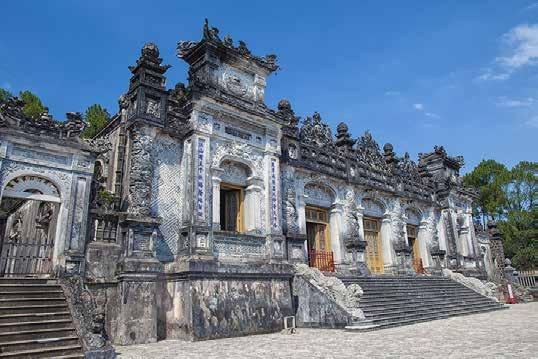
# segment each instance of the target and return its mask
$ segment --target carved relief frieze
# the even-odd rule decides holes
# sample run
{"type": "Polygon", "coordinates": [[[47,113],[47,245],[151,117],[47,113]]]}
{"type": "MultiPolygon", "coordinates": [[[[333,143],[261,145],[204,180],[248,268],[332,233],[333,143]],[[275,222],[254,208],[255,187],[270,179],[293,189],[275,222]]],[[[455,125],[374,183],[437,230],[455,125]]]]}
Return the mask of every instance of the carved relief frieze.
{"type": "Polygon", "coordinates": [[[151,136],[138,127],[131,128],[131,164],[129,178],[129,206],[128,210],[130,214],[138,215],[149,216],[151,211],[151,187],[153,172],[153,168],[151,154],[151,149],[153,145],[153,140],[151,136]]]}
{"type": "Polygon", "coordinates": [[[222,160],[226,158],[239,160],[239,162],[244,162],[248,163],[254,175],[258,177],[263,177],[264,164],[263,163],[263,155],[260,150],[248,144],[235,141],[233,142],[214,140],[211,143],[211,149],[212,167],[219,167],[222,160]]]}

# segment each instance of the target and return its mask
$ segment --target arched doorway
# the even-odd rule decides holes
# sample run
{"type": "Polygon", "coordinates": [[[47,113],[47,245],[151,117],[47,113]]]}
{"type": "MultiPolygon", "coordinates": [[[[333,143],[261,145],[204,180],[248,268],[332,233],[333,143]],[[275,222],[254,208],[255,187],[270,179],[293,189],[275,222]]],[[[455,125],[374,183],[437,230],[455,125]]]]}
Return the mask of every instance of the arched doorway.
{"type": "Polygon", "coordinates": [[[420,216],[419,212],[413,209],[405,209],[406,223],[406,229],[408,245],[411,248],[412,262],[413,267],[416,273],[423,273],[424,269],[421,255],[420,244],[418,236],[420,221],[421,216],[420,216]]]}
{"type": "Polygon", "coordinates": [[[331,229],[330,224],[331,208],[335,199],[335,193],[328,187],[318,183],[308,183],[304,188],[306,208],[305,206],[305,213],[308,257],[310,266],[318,268],[322,271],[331,272],[335,270],[332,243],[335,238],[331,238],[331,229]]]}
{"type": "Polygon", "coordinates": [[[0,203],[0,276],[46,276],[52,274],[53,268],[53,260],[57,221],[60,207],[60,194],[56,186],[51,182],[41,177],[31,175],[15,177],[5,186],[0,203]]]}
{"type": "Polygon", "coordinates": [[[364,208],[363,226],[364,228],[364,238],[367,243],[365,251],[366,263],[371,272],[377,274],[384,274],[384,264],[382,244],[382,237],[381,230],[382,220],[384,216],[385,210],[384,206],[379,202],[368,198],[361,201],[364,208]]]}

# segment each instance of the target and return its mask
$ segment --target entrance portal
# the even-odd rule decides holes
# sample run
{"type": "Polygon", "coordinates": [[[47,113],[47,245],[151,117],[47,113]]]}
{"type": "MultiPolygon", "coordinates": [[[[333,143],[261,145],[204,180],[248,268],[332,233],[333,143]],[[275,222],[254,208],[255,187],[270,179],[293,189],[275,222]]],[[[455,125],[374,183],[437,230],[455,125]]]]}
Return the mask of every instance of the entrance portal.
{"type": "Polygon", "coordinates": [[[53,261],[57,222],[60,205],[59,193],[51,183],[41,178],[30,176],[24,176],[12,180],[6,187],[0,203],[0,276],[47,276],[53,273],[53,261]]]}
{"type": "Polygon", "coordinates": [[[307,238],[309,257],[310,266],[315,267],[323,271],[334,271],[334,265],[333,252],[331,251],[328,218],[327,210],[321,208],[311,207],[306,207],[306,222],[307,238]]]}
{"type": "Polygon", "coordinates": [[[382,274],[384,271],[384,265],[383,261],[381,240],[379,226],[379,220],[370,218],[364,218],[363,222],[364,224],[364,233],[365,239],[367,243],[366,250],[366,262],[368,267],[372,273],[382,274]]]}
{"type": "Polygon", "coordinates": [[[408,224],[406,228],[408,237],[408,241],[409,245],[412,249],[412,257],[413,267],[416,273],[423,273],[424,270],[420,253],[419,244],[417,237],[417,226],[408,224]]]}

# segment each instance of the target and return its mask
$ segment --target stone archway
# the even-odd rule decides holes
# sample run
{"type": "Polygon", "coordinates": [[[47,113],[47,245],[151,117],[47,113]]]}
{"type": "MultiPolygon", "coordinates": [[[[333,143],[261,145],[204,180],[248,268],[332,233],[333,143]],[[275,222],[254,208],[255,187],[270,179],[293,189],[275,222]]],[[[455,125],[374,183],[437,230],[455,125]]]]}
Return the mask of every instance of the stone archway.
{"type": "Polygon", "coordinates": [[[3,190],[0,205],[0,276],[44,276],[52,274],[53,268],[54,247],[56,242],[56,229],[61,200],[59,191],[55,184],[42,177],[31,175],[23,175],[9,181],[3,190]]]}

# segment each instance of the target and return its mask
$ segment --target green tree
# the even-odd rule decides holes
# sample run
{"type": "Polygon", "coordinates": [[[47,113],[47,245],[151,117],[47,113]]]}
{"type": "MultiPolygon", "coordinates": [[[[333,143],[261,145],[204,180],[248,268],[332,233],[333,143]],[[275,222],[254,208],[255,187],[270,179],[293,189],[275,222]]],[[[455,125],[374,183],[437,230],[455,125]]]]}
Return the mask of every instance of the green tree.
{"type": "Polygon", "coordinates": [[[98,104],[94,104],[89,106],[85,112],[84,118],[88,125],[80,137],[87,138],[92,138],[100,131],[105,127],[110,119],[110,116],[106,109],[98,104]]]}
{"type": "Polygon", "coordinates": [[[508,191],[508,198],[509,210],[514,210],[518,211],[529,210],[538,204],[538,162],[521,161],[510,170],[510,185],[508,191]]]}
{"type": "Polygon", "coordinates": [[[465,185],[479,189],[479,197],[475,202],[476,215],[480,216],[484,223],[489,219],[494,219],[498,220],[505,212],[506,206],[508,202],[506,190],[510,182],[510,172],[504,165],[493,160],[482,160],[472,171],[464,176],[463,180],[465,185]]]}
{"type": "Polygon", "coordinates": [[[538,208],[536,206],[527,211],[520,211],[514,210],[509,212],[506,219],[498,223],[499,229],[503,236],[503,241],[505,256],[511,259],[515,267],[520,270],[530,270],[538,267],[538,208]]]}
{"type": "Polygon", "coordinates": [[[23,112],[28,117],[35,119],[39,117],[45,110],[45,106],[43,105],[41,101],[36,95],[29,91],[22,91],[19,96],[24,103],[23,112]]]}
{"type": "Polygon", "coordinates": [[[0,88],[0,102],[3,102],[12,97],[14,96],[9,92],[9,91],[2,88],[0,88]]]}

